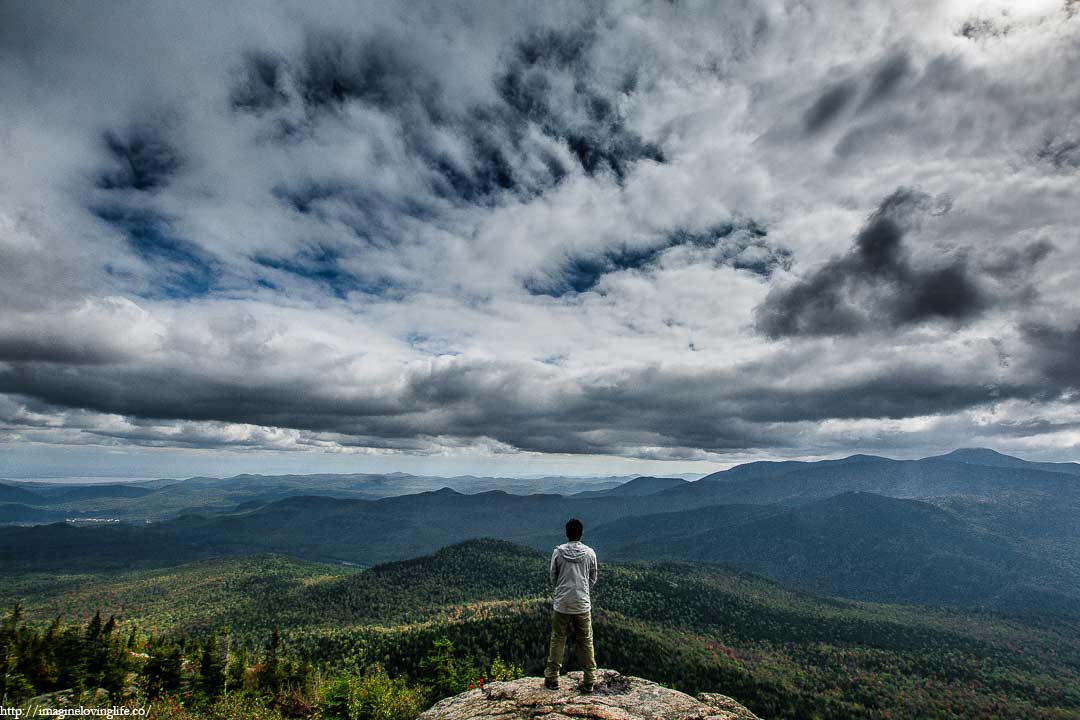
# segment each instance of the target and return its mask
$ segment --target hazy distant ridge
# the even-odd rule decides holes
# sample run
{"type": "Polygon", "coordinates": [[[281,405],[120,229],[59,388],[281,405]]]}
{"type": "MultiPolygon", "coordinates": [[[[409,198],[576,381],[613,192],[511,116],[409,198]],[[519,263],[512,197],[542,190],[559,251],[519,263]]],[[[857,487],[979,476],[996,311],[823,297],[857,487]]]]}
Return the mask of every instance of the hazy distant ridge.
{"type": "Polygon", "coordinates": [[[560,540],[562,525],[571,514],[585,521],[588,540],[604,558],[705,560],[730,564],[815,593],[879,600],[1046,610],[1080,614],[1080,480],[1067,465],[1031,463],[985,451],[962,451],[947,456],[905,461],[863,455],[821,462],[749,463],[690,483],[679,478],[640,477],[615,485],[567,494],[549,492],[517,495],[498,488],[467,494],[450,487],[382,498],[356,496],[401,478],[370,479],[365,476],[240,476],[226,479],[196,478],[133,497],[87,497],[72,505],[89,514],[96,509],[149,507],[162,496],[201,499],[205,504],[160,522],[86,527],[59,524],[0,529],[0,559],[11,569],[65,569],[73,566],[155,566],[220,555],[275,552],[303,558],[365,565],[414,557],[477,536],[497,537],[544,549],[560,540]]]}

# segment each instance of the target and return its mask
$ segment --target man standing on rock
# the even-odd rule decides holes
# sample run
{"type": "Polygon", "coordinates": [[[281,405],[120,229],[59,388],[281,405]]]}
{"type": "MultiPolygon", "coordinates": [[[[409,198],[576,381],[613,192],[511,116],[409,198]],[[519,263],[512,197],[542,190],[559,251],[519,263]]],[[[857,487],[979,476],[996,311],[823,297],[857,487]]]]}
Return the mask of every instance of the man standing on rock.
{"type": "Polygon", "coordinates": [[[591,693],[596,683],[596,666],[593,647],[590,591],[597,581],[597,560],[595,552],[581,541],[584,526],[580,520],[572,518],[566,523],[565,530],[568,542],[556,547],[553,552],[550,565],[550,577],[555,586],[549,653],[545,670],[545,688],[559,689],[558,679],[570,627],[574,629],[576,653],[583,670],[583,680],[580,690],[591,693]]]}

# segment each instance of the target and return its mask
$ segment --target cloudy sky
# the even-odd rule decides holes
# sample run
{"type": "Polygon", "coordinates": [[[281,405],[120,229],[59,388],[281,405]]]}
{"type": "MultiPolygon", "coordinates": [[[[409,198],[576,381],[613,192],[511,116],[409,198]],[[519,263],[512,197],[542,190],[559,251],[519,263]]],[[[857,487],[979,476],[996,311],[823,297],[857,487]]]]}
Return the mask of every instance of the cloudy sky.
{"type": "Polygon", "coordinates": [[[455,474],[704,472],[747,459],[838,456],[860,451],[908,458],[978,444],[1036,459],[1080,460],[1080,6],[1079,2],[706,2],[180,3],[4,2],[0,9],[0,472],[9,476],[397,470],[455,474]]]}

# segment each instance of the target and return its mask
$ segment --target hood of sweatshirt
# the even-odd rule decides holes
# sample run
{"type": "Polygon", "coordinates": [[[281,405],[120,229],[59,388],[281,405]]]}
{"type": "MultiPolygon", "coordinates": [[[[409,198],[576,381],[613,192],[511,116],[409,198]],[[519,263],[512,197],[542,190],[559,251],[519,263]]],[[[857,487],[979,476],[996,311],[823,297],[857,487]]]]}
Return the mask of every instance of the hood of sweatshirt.
{"type": "Polygon", "coordinates": [[[588,547],[579,541],[573,541],[561,545],[557,548],[559,556],[563,559],[569,562],[584,562],[587,556],[588,547]]]}

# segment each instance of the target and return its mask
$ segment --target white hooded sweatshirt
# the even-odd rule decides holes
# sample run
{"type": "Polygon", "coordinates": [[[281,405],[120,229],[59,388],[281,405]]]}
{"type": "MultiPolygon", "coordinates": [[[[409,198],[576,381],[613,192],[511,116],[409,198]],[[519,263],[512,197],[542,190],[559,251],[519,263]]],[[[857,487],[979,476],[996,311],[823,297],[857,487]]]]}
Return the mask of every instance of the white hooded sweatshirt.
{"type": "Polygon", "coordinates": [[[556,547],[553,552],[550,565],[550,579],[556,584],[554,596],[554,610],[566,614],[579,614],[591,612],[590,592],[597,581],[597,559],[595,553],[591,548],[579,541],[571,541],[556,547]]]}

